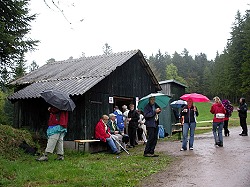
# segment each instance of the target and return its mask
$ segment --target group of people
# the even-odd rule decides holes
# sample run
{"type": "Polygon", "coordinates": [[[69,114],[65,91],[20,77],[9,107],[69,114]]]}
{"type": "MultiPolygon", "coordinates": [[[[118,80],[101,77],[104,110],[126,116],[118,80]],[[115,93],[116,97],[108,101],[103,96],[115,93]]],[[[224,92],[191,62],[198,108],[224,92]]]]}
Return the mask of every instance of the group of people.
{"type": "Polygon", "coordinates": [[[95,128],[95,138],[100,140],[104,142],[107,142],[111,149],[112,153],[116,154],[120,154],[121,151],[128,148],[132,148],[138,145],[138,139],[142,139],[146,145],[145,147],[144,154],[145,157],[155,157],[159,155],[154,154],[154,150],[157,142],[158,136],[159,114],[161,111],[160,107],[155,103],[155,97],[150,97],[148,105],[145,106],[144,112],[135,110],[134,104],[129,104],[129,111],[126,105],[122,106],[123,110],[123,114],[116,105],[114,109],[114,112],[108,115],[103,115],[97,124],[95,128]],[[137,130],[140,129],[141,133],[137,130]],[[127,145],[128,141],[130,143],[127,145]]]}
{"type": "MultiPolygon", "coordinates": [[[[215,143],[216,146],[223,147],[223,137],[222,132],[224,127],[224,132],[225,136],[229,136],[230,135],[230,131],[228,130],[228,126],[229,118],[231,115],[233,111],[233,107],[228,100],[225,100],[221,101],[219,97],[217,97],[217,96],[213,98],[214,103],[211,107],[210,112],[214,115],[213,120],[213,125],[212,129],[215,143]]],[[[191,150],[193,150],[194,139],[194,135],[196,124],[196,117],[199,115],[197,107],[193,105],[193,103],[192,99],[188,99],[187,101],[187,105],[183,107],[180,114],[181,118],[181,122],[183,123],[183,133],[182,148],[179,150],[183,151],[187,150],[187,144],[188,132],[190,129],[189,148],[191,150]]],[[[238,134],[241,136],[248,136],[248,131],[246,121],[248,108],[244,98],[241,98],[239,107],[237,109],[239,116],[240,120],[240,124],[242,128],[242,133],[238,134]]]]}
{"type": "MultiPolygon", "coordinates": [[[[114,154],[119,154],[123,149],[127,151],[127,147],[132,148],[136,146],[139,135],[137,132],[138,128],[141,129],[141,137],[146,145],[143,156],[148,157],[157,157],[154,151],[157,143],[158,135],[159,116],[161,109],[155,101],[155,97],[150,97],[148,103],[145,107],[143,112],[135,110],[135,106],[131,103],[128,110],[126,105],[122,106],[123,110],[122,113],[116,105],[114,109],[114,112],[108,115],[103,115],[95,127],[95,138],[107,143],[114,154]],[[127,145],[129,141],[129,145],[127,145]]],[[[44,154],[35,160],[40,161],[47,161],[49,153],[53,153],[55,148],[58,156],[56,160],[64,160],[63,139],[67,131],[68,117],[68,112],[60,110],[54,107],[49,107],[48,110],[50,113],[47,132],[48,139],[46,148],[44,154]]],[[[222,131],[224,127],[225,136],[229,136],[230,132],[228,129],[228,121],[233,111],[233,107],[227,99],[222,101],[217,96],[213,98],[214,103],[211,107],[210,112],[214,115],[213,120],[213,132],[215,144],[220,147],[223,147],[223,138],[222,131]]],[[[187,105],[182,108],[180,114],[183,127],[183,137],[181,151],[187,150],[187,141],[189,144],[189,150],[193,150],[194,139],[194,135],[196,124],[196,118],[199,114],[197,107],[193,103],[192,99],[187,99],[187,105]],[[188,131],[190,131],[190,136],[188,141],[188,131]]],[[[242,132],[238,135],[243,136],[248,136],[248,131],[246,121],[248,108],[244,98],[241,98],[239,107],[237,109],[239,115],[242,132]]]]}

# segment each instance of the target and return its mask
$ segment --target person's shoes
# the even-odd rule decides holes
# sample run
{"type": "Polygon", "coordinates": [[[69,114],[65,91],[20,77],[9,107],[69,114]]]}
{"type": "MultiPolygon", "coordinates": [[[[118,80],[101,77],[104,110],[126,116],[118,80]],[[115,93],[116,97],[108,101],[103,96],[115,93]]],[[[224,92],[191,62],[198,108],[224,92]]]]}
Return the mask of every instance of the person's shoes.
{"type": "Polygon", "coordinates": [[[152,157],[158,157],[160,156],[156,154],[152,154],[152,157]]]}
{"type": "Polygon", "coordinates": [[[64,156],[62,155],[58,155],[58,157],[54,160],[64,160],[64,156]]]}
{"type": "Polygon", "coordinates": [[[186,151],[188,149],[181,148],[180,151],[186,151]]]}
{"type": "Polygon", "coordinates": [[[190,147],[189,150],[193,150],[193,147],[190,147]]]}
{"type": "Polygon", "coordinates": [[[241,134],[241,136],[248,136],[248,134],[241,134]]]}
{"type": "Polygon", "coordinates": [[[148,142],[144,142],[143,145],[146,145],[147,143],[148,142]]]}
{"type": "Polygon", "coordinates": [[[138,142],[135,142],[135,145],[138,145],[138,142]]]}
{"type": "Polygon", "coordinates": [[[133,146],[129,145],[128,148],[134,148],[136,146],[133,146]]]}
{"type": "Polygon", "coordinates": [[[142,156],[147,157],[159,157],[159,155],[155,154],[145,154],[142,156]]]}
{"type": "Polygon", "coordinates": [[[147,157],[155,157],[154,154],[147,153],[149,154],[145,154],[142,156],[147,157]]]}
{"type": "Polygon", "coordinates": [[[42,156],[36,159],[36,161],[48,161],[48,156],[44,154],[42,156]]]}
{"type": "Polygon", "coordinates": [[[218,145],[219,147],[223,147],[223,143],[220,142],[218,145]]]}
{"type": "Polygon", "coordinates": [[[220,142],[216,142],[215,145],[219,146],[220,144],[220,142]]]}
{"type": "Polygon", "coordinates": [[[243,133],[238,134],[241,136],[242,136],[243,133]]]}
{"type": "Polygon", "coordinates": [[[119,151],[115,151],[117,152],[114,152],[114,154],[118,155],[122,152],[119,151]]]}

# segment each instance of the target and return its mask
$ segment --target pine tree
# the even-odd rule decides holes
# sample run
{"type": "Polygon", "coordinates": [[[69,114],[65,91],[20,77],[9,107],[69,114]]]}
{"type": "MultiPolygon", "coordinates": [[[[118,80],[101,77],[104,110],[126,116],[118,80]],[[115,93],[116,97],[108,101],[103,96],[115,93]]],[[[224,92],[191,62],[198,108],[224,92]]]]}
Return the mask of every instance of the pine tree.
{"type": "Polygon", "coordinates": [[[26,71],[25,63],[26,61],[24,60],[24,56],[22,55],[20,59],[16,62],[16,65],[14,71],[14,78],[17,79],[25,75],[26,71]]]}
{"type": "Polygon", "coordinates": [[[245,42],[243,32],[242,33],[243,27],[243,19],[239,11],[238,11],[235,18],[235,21],[232,28],[231,37],[228,44],[227,48],[229,56],[229,66],[228,64],[230,79],[229,77],[228,83],[232,91],[231,95],[234,95],[234,100],[235,100],[241,96],[241,93],[239,85],[242,85],[241,76],[242,67],[243,59],[243,54],[245,50],[245,42]]]}
{"type": "Polygon", "coordinates": [[[250,18],[249,11],[247,11],[245,16],[244,19],[243,30],[244,42],[245,40],[244,46],[243,57],[243,61],[241,69],[242,73],[241,74],[242,85],[241,90],[244,96],[247,96],[249,100],[250,98],[250,77],[249,79],[250,73],[250,18]]]}
{"type": "Polygon", "coordinates": [[[33,60],[29,67],[29,71],[31,72],[39,68],[39,66],[36,62],[36,61],[33,60]]]}
{"type": "Polygon", "coordinates": [[[28,7],[30,0],[5,0],[0,2],[0,59],[1,64],[0,69],[1,71],[6,67],[12,67],[14,62],[19,60],[25,52],[29,51],[34,49],[38,42],[37,40],[34,40],[26,36],[31,29],[30,22],[36,18],[36,14],[30,15],[28,7]]]}
{"type": "Polygon", "coordinates": [[[112,50],[111,45],[110,47],[108,43],[105,43],[103,47],[103,53],[106,55],[112,54],[112,50]]]}

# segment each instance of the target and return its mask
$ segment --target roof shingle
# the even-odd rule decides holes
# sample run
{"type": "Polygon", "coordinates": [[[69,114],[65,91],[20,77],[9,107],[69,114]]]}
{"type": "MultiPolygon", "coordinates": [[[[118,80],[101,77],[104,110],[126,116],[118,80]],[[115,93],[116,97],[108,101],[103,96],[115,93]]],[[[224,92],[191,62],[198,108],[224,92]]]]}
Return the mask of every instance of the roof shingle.
{"type": "MultiPolygon", "coordinates": [[[[123,64],[137,53],[142,53],[138,50],[131,51],[123,52],[119,53],[115,53],[108,55],[103,55],[77,59],[73,60],[68,60],[55,62],[47,64],[28,74],[10,83],[10,84],[15,85],[29,85],[8,97],[9,100],[36,98],[40,97],[40,93],[45,90],[50,89],[55,89],[59,91],[62,91],[70,95],[79,95],[83,94],[107,76],[118,67],[123,64]]],[[[153,74],[152,74],[154,83],[160,87],[158,83],[153,74]]],[[[151,74],[153,72],[150,70],[151,74]]]]}

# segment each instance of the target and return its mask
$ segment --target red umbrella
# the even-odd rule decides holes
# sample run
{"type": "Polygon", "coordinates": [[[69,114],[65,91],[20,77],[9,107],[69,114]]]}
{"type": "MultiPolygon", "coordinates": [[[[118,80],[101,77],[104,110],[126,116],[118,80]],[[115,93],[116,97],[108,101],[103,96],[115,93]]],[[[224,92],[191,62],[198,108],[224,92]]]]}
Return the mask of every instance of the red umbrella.
{"type": "Polygon", "coordinates": [[[205,96],[201,94],[193,93],[189,93],[191,94],[184,94],[183,96],[179,97],[184,100],[192,99],[194,103],[195,102],[209,102],[210,100],[205,96]]]}

